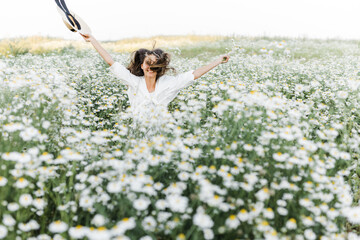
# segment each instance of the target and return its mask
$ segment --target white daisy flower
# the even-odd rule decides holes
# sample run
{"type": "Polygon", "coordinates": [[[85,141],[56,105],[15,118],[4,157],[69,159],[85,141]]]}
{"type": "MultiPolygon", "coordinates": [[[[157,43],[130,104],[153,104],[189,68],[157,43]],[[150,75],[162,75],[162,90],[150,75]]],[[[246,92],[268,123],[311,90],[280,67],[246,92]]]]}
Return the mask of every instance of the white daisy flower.
{"type": "Polygon", "coordinates": [[[8,231],[6,227],[2,225],[0,225],[0,239],[5,239],[8,233],[8,231]]]}
{"type": "Polygon", "coordinates": [[[41,234],[37,236],[37,240],[52,240],[52,239],[49,235],[45,234],[41,234]]]}
{"type": "Polygon", "coordinates": [[[103,226],[107,223],[107,219],[102,215],[100,214],[96,214],[91,221],[91,223],[98,227],[103,226]]]}
{"type": "Polygon", "coordinates": [[[210,216],[204,213],[200,210],[194,215],[193,219],[193,223],[198,226],[202,229],[208,229],[213,227],[214,223],[210,216]]]}
{"type": "Polygon", "coordinates": [[[14,212],[18,210],[19,209],[19,205],[16,203],[9,203],[7,206],[8,210],[12,212],[14,212]]]}
{"type": "Polygon", "coordinates": [[[236,229],[240,224],[240,222],[236,216],[237,215],[231,215],[226,219],[225,224],[226,226],[231,229],[236,229]]]}
{"type": "Polygon", "coordinates": [[[260,190],[254,195],[258,198],[256,199],[258,199],[262,202],[263,202],[268,199],[270,198],[270,190],[268,188],[264,188],[260,190]]]}
{"type": "Polygon", "coordinates": [[[22,131],[20,132],[19,136],[25,141],[30,141],[34,139],[34,140],[38,137],[40,136],[40,131],[37,129],[33,127],[30,127],[26,128],[22,131]]]}
{"type": "Polygon", "coordinates": [[[210,229],[203,229],[204,238],[207,240],[209,240],[214,239],[214,235],[213,231],[209,228],[210,229]]]}
{"type": "Polygon", "coordinates": [[[263,210],[263,214],[265,218],[269,219],[273,219],[275,215],[273,210],[271,208],[267,208],[263,210]]]}
{"type": "Polygon", "coordinates": [[[139,239],[140,240],[153,240],[153,238],[149,236],[144,236],[139,239]]]}
{"type": "Polygon", "coordinates": [[[313,219],[309,216],[307,217],[303,217],[302,221],[305,226],[310,227],[308,226],[313,226],[314,224],[314,223],[313,219]]]}
{"type": "Polygon", "coordinates": [[[49,231],[53,233],[61,233],[65,232],[68,228],[68,225],[66,223],[59,220],[58,221],[52,222],[49,226],[49,231]]]}
{"type": "Polygon", "coordinates": [[[151,216],[148,216],[143,219],[142,224],[143,228],[147,231],[154,231],[157,225],[157,223],[155,219],[151,216]]]}
{"type": "Polygon", "coordinates": [[[310,229],[306,229],[304,232],[304,235],[306,239],[311,240],[315,240],[317,237],[315,233],[310,229]]]}
{"type": "Polygon", "coordinates": [[[5,186],[7,183],[8,182],[7,178],[0,176],[0,187],[5,186]]]}
{"type": "Polygon", "coordinates": [[[279,161],[277,162],[282,162],[286,161],[289,157],[289,154],[285,153],[278,152],[276,153],[275,153],[272,155],[274,160],[279,161]]]}
{"type": "Polygon", "coordinates": [[[286,216],[288,214],[288,210],[286,208],[282,207],[278,207],[277,210],[278,213],[282,216],[286,216]]]}
{"type": "Polygon", "coordinates": [[[248,220],[249,218],[249,214],[247,210],[245,209],[241,209],[237,215],[237,217],[238,217],[240,221],[244,222],[248,220]]]}
{"type": "Polygon", "coordinates": [[[22,189],[28,186],[29,185],[29,181],[28,181],[24,178],[20,178],[15,182],[14,186],[17,188],[22,189]]]}
{"type": "Polygon", "coordinates": [[[166,200],[160,199],[155,203],[156,208],[160,210],[165,210],[168,206],[168,202],[166,200]]]}
{"type": "Polygon", "coordinates": [[[188,198],[176,194],[172,194],[172,195],[167,196],[166,200],[168,204],[168,206],[172,211],[177,212],[184,213],[188,205],[188,198]]]}
{"type": "Polygon", "coordinates": [[[134,201],[133,202],[133,207],[137,210],[141,211],[146,210],[151,203],[151,202],[148,198],[144,197],[137,199],[134,201]]]}
{"type": "Polygon", "coordinates": [[[132,218],[124,218],[115,225],[111,230],[112,235],[117,236],[122,236],[127,230],[131,230],[131,229],[135,228],[136,224],[135,219],[131,217],[132,218]]]}
{"type": "Polygon", "coordinates": [[[79,206],[86,209],[86,208],[90,208],[92,207],[94,203],[94,199],[92,197],[85,195],[86,196],[82,196],[80,197],[79,206]]]}
{"type": "Polygon", "coordinates": [[[19,199],[19,204],[24,207],[27,207],[31,205],[33,200],[32,196],[29,194],[22,194],[19,199]]]}
{"type": "Polygon", "coordinates": [[[104,227],[100,227],[96,229],[89,229],[87,232],[87,236],[89,239],[90,240],[97,240],[101,239],[102,240],[107,240],[111,239],[111,232],[109,231],[104,227]]]}
{"type": "Polygon", "coordinates": [[[360,224],[360,207],[354,207],[350,208],[347,208],[347,210],[345,210],[343,214],[347,218],[350,223],[355,224],[360,224]]]}
{"type": "Polygon", "coordinates": [[[75,239],[82,239],[86,236],[87,236],[89,229],[86,227],[79,225],[78,226],[69,228],[69,232],[68,230],[70,236],[75,239]]]}
{"type": "Polygon", "coordinates": [[[16,223],[15,219],[10,215],[9,214],[5,214],[3,217],[3,219],[2,223],[6,226],[11,227],[15,225],[16,223]]]}
{"type": "Polygon", "coordinates": [[[32,203],[34,207],[35,206],[37,209],[42,210],[43,210],[47,204],[46,203],[44,200],[45,199],[39,198],[35,198],[37,199],[34,199],[32,203]]]}
{"type": "Polygon", "coordinates": [[[339,91],[337,94],[337,95],[340,99],[344,99],[348,98],[348,92],[344,91],[339,91]]]}

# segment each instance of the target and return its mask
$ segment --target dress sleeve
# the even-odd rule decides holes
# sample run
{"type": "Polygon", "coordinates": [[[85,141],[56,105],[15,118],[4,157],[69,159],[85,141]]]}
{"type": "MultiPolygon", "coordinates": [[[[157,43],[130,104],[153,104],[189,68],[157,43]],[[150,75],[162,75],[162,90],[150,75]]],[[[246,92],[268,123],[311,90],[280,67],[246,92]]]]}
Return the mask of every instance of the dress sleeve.
{"type": "Polygon", "coordinates": [[[114,62],[110,67],[109,69],[116,77],[120,79],[121,83],[130,87],[131,87],[135,88],[138,84],[139,82],[139,78],[136,76],[130,73],[130,71],[123,66],[123,65],[118,62],[114,62]]]}
{"type": "Polygon", "coordinates": [[[180,74],[176,75],[174,81],[173,80],[174,88],[173,90],[178,91],[179,91],[184,88],[190,86],[194,81],[194,73],[193,75],[194,70],[190,70],[190,71],[180,74]]]}

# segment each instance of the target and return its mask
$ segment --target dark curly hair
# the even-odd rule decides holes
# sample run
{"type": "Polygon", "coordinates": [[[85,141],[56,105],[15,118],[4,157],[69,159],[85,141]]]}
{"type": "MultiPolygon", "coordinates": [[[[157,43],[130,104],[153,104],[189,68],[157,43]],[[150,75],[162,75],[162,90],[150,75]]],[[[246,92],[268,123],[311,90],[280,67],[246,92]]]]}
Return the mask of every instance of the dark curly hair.
{"type": "Polygon", "coordinates": [[[170,61],[170,54],[169,54],[158,48],[153,50],[150,50],[143,48],[140,49],[132,53],[131,61],[128,67],[127,68],[131,73],[137,76],[144,76],[144,73],[141,67],[141,66],[144,62],[146,56],[153,55],[157,58],[156,62],[152,64],[148,63],[150,65],[150,69],[157,72],[156,79],[156,80],[170,70],[175,71],[175,69],[171,67],[169,67],[170,61]]]}

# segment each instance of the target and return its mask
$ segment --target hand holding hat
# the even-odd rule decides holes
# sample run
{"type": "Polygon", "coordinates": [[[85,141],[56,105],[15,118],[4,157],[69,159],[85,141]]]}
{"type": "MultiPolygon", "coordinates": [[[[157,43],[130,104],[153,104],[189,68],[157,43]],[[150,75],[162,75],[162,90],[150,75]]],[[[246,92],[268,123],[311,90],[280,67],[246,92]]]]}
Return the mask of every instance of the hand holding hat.
{"type": "Polygon", "coordinates": [[[91,42],[92,35],[90,34],[84,34],[80,33],[80,34],[84,39],[86,42],[91,42]]]}

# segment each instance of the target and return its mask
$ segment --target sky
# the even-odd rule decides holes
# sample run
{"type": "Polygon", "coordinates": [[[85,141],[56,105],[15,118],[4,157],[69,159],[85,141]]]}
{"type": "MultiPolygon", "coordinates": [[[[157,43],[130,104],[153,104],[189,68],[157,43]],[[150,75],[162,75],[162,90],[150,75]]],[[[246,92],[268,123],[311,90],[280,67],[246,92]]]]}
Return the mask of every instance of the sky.
{"type": "MultiPolygon", "coordinates": [[[[99,40],[117,40],[135,37],[147,37],[161,35],[180,35],[195,34],[199,35],[250,36],[263,36],[320,38],[360,39],[360,0],[181,0],[177,1],[165,0],[66,0],[67,7],[80,16],[90,27],[94,36],[99,40]]],[[[31,36],[44,36],[78,40],[82,39],[78,34],[70,32],[63,23],[61,17],[56,9],[55,0],[0,0],[0,39],[31,36]]]]}

